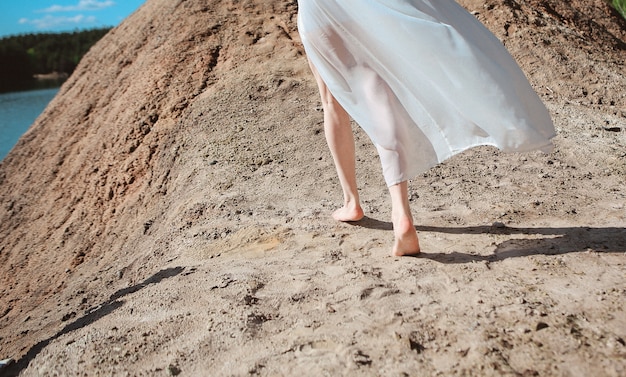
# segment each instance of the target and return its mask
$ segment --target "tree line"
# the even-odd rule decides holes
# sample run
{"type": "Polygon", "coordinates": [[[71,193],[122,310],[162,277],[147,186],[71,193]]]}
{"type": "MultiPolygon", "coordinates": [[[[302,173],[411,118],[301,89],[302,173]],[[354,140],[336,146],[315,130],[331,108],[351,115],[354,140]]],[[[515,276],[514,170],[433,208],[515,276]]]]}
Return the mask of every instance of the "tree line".
{"type": "Polygon", "coordinates": [[[619,13],[626,19],[626,0],[612,0],[612,4],[619,13]]]}
{"type": "Polygon", "coordinates": [[[26,87],[33,82],[34,74],[46,74],[54,72],[68,75],[72,73],[85,53],[112,28],[100,28],[80,31],[61,33],[35,33],[0,38],[0,92],[15,90],[26,87]]]}

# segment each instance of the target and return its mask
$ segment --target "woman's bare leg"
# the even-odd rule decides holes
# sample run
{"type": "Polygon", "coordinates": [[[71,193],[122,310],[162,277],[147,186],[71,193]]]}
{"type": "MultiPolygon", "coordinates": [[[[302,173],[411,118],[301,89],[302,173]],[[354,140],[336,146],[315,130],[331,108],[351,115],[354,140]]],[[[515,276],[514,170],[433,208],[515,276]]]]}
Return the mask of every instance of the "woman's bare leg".
{"type": "Polygon", "coordinates": [[[347,113],[330,92],[314,66],[310,64],[312,70],[318,85],[321,97],[324,114],[324,122],[325,136],[334,161],[342,189],[344,198],[344,202],[343,207],[335,211],[332,216],[335,220],[342,221],[357,221],[363,218],[364,214],[360,202],[356,179],[355,154],[355,148],[354,139],[349,116],[347,113]]]}
{"type": "Polygon", "coordinates": [[[392,220],[395,239],[391,254],[395,256],[414,255],[420,253],[420,247],[417,234],[413,224],[413,220],[409,204],[408,195],[408,183],[405,181],[389,187],[392,203],[392,220]]]}

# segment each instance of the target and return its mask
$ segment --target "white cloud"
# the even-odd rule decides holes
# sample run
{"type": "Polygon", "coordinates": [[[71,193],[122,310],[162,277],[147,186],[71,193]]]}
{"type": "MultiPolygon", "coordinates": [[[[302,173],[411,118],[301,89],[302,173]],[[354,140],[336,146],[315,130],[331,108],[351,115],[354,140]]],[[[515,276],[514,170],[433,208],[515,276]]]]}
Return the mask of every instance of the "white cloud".
{"type": "Polygon", "coordinates": [[[49,15],[39,19],[31,19],[23,18],[19,20],[19,24],[25,24],[32,25],[38,29],[47,29],[59,27],[76,27],[96,23],[97,21],[96,17],[92,16],[87,17],[81,14],[71,17],[62,17],[64,16],[57,17],[49,15]]]}
{"type": "Polygon", "coordinates": [[[90,0],[79,0],[78,4],[65,6],[59,5],[53,5],[47,8],[37,11],[43,13],[67,12],[80,11],[90,11],[99,10],[110,7],[114,6],[116,2],[109,0],[104,1],[90,0]]]}

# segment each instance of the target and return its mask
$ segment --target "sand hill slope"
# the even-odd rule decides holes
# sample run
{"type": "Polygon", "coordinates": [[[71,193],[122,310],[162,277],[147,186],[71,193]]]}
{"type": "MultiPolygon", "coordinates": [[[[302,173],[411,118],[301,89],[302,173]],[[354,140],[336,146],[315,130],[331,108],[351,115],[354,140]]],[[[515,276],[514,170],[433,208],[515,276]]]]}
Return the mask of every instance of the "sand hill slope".
{"type": "Polygon", "coordinates": [[[626,374],[626,107],[626,23],[602,0],[460,0],[505,43],[553,114],[558,133],[553,154],[507,155],[490,148],[478,148],[461,154],[410,182],[410,193],[424,252],[420,258],[389,258],[392,237],[387,193],[373,145],[357,127],[358,171],[367,218],[353,225],[332,222],[329,215],[342,198],[324,138],[319,100],[296,29],[296,0],[148,0],[139,10],[111,32],[90,51],[50,105],[0,165],[0,357],[17,360],[1,375],[461,375],[622,376],[626,374]]]}

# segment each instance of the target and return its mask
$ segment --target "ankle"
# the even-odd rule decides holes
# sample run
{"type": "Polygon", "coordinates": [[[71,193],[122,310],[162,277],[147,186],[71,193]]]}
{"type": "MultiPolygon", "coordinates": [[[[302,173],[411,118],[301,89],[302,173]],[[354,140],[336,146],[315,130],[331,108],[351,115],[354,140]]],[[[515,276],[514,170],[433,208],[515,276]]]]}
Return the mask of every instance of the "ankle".
{"type": "Polygon", "coordinates": [[[344,199],[343,207],[348,209],[355,210],[360,210],[361,208],[360,201],[358,196],[354,197],[350,197],[344,199]]]}
{"type": "Polygon", "coordinates": [[[402,234],[406,233],[410,231],[414,231],[414,226],[412,216],[404,214],[400,214],[392,217],[393,228],[396,233],[402,234]]]}

